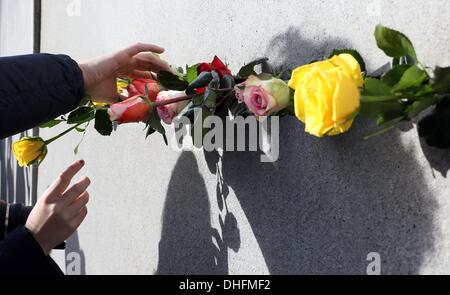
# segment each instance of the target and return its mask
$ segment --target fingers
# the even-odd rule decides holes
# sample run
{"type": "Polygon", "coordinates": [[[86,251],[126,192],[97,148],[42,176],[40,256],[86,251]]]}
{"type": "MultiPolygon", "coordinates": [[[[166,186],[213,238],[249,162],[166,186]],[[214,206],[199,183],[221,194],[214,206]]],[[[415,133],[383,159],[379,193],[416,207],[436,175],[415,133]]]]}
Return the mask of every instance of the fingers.
{"type": "Polygon", "coordinates": [[[124,50],[130,57],[134,56],[139,53],[144,52],[148,52],[148,51],[160,54],[164,52],[164,48],[161,47],[156,45],[150,44],[140,43],[138,43],[124,50]]]}
{"type": "Polygon", "coordinates": [[[82,179],[75,184],[68,190],[63,194],[62,199],[65,205],[66,204],[70,204],[76,200],[78,198],[84,193],[85,193],[91,182],[89,178],[87,177],[83,177],[82,179]]]}
{"type": "Polygon", "coordinates": [[[150,71],[148,71],[134,70],[130,75],[129,77],[133,79],[140,79],[138,78],[147,79],[153,79],[153,77],[150,71]]]}
{"type": "Polygon", "coordinates": [[[88,212],[87,207],[83,207],[76,216],[75,216],[71,222],[71,224],[72,228],[77,229],[83,221],[87,215],[88,212]]]}
{"type": "Polygon", "coordinates": [[[151,71],[155,72],[164,71],[170,71],[170,67],[168,63],[162,59],[150,53],[141,53],[135,56],[136,70],[145,71],[151,71]]]}
{"type": "Polygon", "coordinates": [[[70,183],[72,179],[81,169],[84,165],[85,164],[84,160],[80,160],[73,163],[60,174],[60,175],[53,183],[47,191],[49,197],[58,197],[66,190],[70,183]]]}
{"type": "Polygon", "coordinates": [[[78,215],[81,210],[82,209],[86,206],[89,201],[89,193],[86,191],[85,191],[70,205],[68,209],[70,216],[74,216],[78,215]]]}

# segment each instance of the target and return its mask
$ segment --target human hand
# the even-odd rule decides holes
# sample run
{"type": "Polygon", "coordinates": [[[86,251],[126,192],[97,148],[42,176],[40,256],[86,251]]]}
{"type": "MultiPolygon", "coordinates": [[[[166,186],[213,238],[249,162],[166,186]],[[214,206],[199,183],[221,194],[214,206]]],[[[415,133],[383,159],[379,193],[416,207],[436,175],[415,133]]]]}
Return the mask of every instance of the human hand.
{"type": "Polygon", "coordinates": [[[87,205],[90,196],[86,190],[90,183],[90,179],[82,176],[81,180],[68,189],[67,189],[72,179],[75,175],[84,165],[84,161],[80,160],[70,165],[52,184],[38,201],[36,205],[31,212],[26,222],[25,226],[32,234],[41,247],[46,256],[53,248],[66,240],[79,226],[87,215],[87,205]]]}
{"type": "Polygon", "coordinates": [[[156,45],[138,43],[130,47],[112,54],[104,56],[94,60],[79,64],[83,74],[84,82],[86,91],[95,101],[100,102],[111,103],[116,102],[119,98],[117,87],[116,79],[128,77],[137,78],[152,78],[151,72],[170,71],[168,63],[159,58],[158,54],[163,53],[164,49],[156,45]]]}

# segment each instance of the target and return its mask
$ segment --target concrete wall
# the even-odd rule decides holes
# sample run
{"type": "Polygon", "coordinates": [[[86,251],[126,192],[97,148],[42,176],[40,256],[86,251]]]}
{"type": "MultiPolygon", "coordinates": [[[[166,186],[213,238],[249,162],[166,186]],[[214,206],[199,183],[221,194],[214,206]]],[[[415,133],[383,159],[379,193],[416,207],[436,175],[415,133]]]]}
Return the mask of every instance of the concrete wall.
{"type": "MultiPolygon", "coordinates": [[[[294,119],[284,119],[281,124],[281,155],[277,163],[259,163],[259,153],[243,152],[227,152],[223,154],[196,152],[175,152],[164,146],[158,135],[144,141],[143,125],[121,126],[112,137],[100,137],[93,129],[86,136],[77,157],[72,152],[82,135],[70,136],[50,147],[49,155],[40,169],[40,193],[46,188],[59,171],[75,158],[83,158],[88,162],[85,171],[93,180],[89,215],[77,234],[71,240],[67,251],[82,251],[84,274],[201,274],[366,274],[368,252],[381,253],[383,274],[448,273],[450,269],[450,189],[447,174],[450,166],[449,153],[429,148],[420,142],[415,126],[407,125],[384,136],[366,141],[361,139],[373,126],[359,119],[349,133],[336,138],[317,139],[305,134],[302,125],[294,119]]],[[[406,32],[414,42],[421,60],[429,65],[450,65],[450,2],[445,0],[423,1],[356,0],[248,1],[155,1],[81,0],[77,1],[43,0],[42,51],[68,54],[80,60],[115,50],[137,41],[157,43],[167,48],[164,58],[177,65],[209,60],[217,53],[236,71],[244,62],[266,55],[276,64],[292,67],[325,56],[334,48],[356,47],[367,60],[369,70],[374,71],[389,60],[377,49],[372,35],[376,24],[381,23],[406,32]]],[[[57,131],[43,131],[46,137],[57,131]]]]}

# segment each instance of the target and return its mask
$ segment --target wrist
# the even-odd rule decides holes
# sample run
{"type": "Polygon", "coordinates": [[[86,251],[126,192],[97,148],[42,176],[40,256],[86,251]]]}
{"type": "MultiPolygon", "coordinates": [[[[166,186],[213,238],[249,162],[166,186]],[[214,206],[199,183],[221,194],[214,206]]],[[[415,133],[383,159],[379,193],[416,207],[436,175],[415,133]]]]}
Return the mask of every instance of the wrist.
{"type": "Polygon", "coordinates": [[[49,255],[52,248],[47,242],[46,244],[46,240],[35,227],[31,225],[27,222],[25,225],[25,227],[32,235],[41,248],[44,254],[47,256],[49,255]]]}
{"type": "Polygon", "coordinates": [[[89,93],[90,88],[91,89],[95,82],[95,74],[94,74],[91,66],[87,63],[80,63],[79,66],[82,72],[84,83],[85,92],[88,93],[89,93]]]}

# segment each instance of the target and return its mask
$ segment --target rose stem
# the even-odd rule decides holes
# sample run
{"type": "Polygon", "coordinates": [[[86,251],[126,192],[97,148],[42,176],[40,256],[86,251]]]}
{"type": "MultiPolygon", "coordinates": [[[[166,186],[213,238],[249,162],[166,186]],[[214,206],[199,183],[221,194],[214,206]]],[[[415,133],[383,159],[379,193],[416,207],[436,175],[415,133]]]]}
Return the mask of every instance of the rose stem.
{"type": "Polygon", "coordinates": [[[79,123],[63,132],[56,136],[50,139],[45,141],[45,144],[48,145],[53,142],[65,135],[71,131],[77,128],[81,125],[85,123],[86,123],[86,121],[84,122],[79,123]]]}
{"type": "Polygon", "coordinates": [[[154,107],[158,107],[183,101],[189,100],[193,98],[195,96],[193,95],[187,95],[189,96],[185,96],[176,98],[163,101],[155,102],[153,104],[154,107]]]}
{"type": "MultiPolygon", "coordinates": [[[[166,100],[165,101],[153,102],[153,106],[156,107],[158,107],[167,105],[175,103],[192,99],[196,94],[191,94],[193,95],[189,95],[177,98],[166,100]]],[[[231,91],[234,89],[230,88],[225,88],[227,89],[218,89],[216,90],[223,91],[231,91]]]]}

